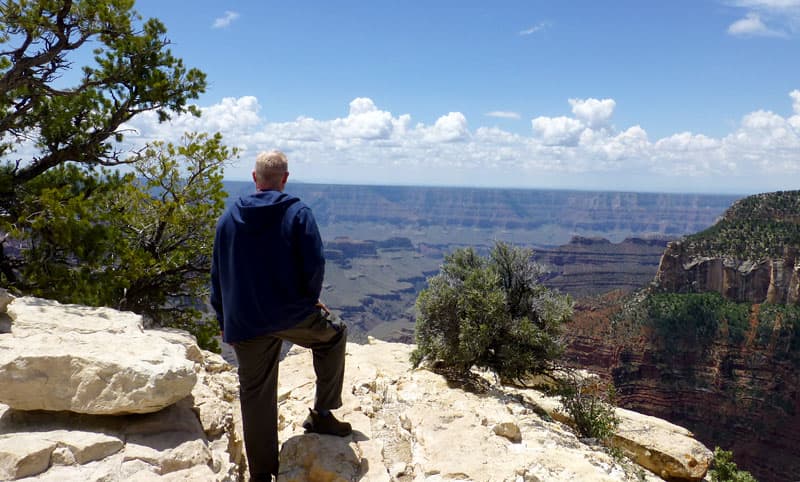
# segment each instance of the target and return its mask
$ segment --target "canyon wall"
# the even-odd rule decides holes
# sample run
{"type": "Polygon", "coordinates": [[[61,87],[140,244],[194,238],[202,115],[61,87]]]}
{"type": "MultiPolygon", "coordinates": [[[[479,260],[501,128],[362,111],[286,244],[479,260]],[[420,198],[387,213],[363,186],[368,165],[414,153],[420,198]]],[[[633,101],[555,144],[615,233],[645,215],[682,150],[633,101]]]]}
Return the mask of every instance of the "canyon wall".
{"type": "MultiPolygon", "coordinates": [[[[289,182],[287,192],[298,196],[312,208],[325,240],[332,240],[339,236],[361,239],[382,240],[397,236],[407,237],[413,244],[490,246],[497,239],[531,246],[554,247],[568,243],[573,236],[602,237],[617,243],[632,237],[663,237],[671,239],[709,227],[739,195],[725,195],[531,190],[428,187],[412,186],[361,186],[289,182]]],[[[231,199],[253,191],[252,182],[237,182],[227,181],[225,187],[231,199]]]]}
{"type": "Polygon", "coordinates": [[[780,257],[767,257],[760,259],[742,259],[732,256],[705,256],[687,248],[688,242],[680,240],[669,244],[661,259],[655,281],[660,289],[667,292],[685,293],[692,292],[699,293],[713,291],[721,294],[727,299],[740,302],[797,304],[800,300],[800,260],[797,247],[785,247],[780,257]]]}
{"type": "Polygon", "coordinates": [[[750,196],[734,203],[714,226],[669,244],[661,259],[655,279],[649,287],[630,296],[615,294],[580,302],[568,334],[568,357],[575,363],[614,382],[621,405],[689,427],[704,443],[733,450],[736,461],[762,481],[796,482],[800,473],[800,352],[800,259],[800,190],[750,196]]]}
{"type": "Polygon", "coordinates": [[[597,295],[615,290],[632,291],[647,285],[652,279],[657,270],[660,257],[667,243],[667,239],[659,238],[644,239],[640,238],[628,238],[618,243],[613,243],[603,238],[590,238],[574,236],[568,244],[551,249],[543,249],[535,251],[535,260],[544,265],[548,273],[541,283],[576,297],[597,295]]]}
{"type": "Polygon", "coordinates": [[[680,341],[677,337],[673,340],[656,339],[650,327],[628,322],[623,312],[626,303],[610,295],[605,300],[580,303],[568,332],[568,358],[576,365],[601,375],[606,380],[614,382],[620,406],[665,419],[688,428],[704,443],[710,447],[717,445],[733,451],[740,468],[750,471],[762,482],[795,482],[800,471],[800,364],[800,348],[795,338],[780,335],[778,327],[760,327],[754,322],[741,343],[731,343],[722,330],[715,340],[704,349],[680,341]],[[775,332],[762,339],[757,335],[759,330],[775,332]]]}

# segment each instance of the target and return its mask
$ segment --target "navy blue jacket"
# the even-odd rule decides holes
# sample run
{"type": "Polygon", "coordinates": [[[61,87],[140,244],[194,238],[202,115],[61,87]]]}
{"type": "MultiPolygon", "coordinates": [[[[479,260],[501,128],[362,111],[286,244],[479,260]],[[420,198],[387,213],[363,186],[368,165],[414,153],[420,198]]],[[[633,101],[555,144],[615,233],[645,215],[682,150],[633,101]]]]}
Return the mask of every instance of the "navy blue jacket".
{"type": "Polygon", "coordinates": [[[278,191],[268,190],[241,197],[225,211],[217,223],[211,272],[211,301],[226,342],[236,342],[293,327],[319,309],[314,305],[319,301],[324,275],[323,246],[316,222],[309,207],[296,197],[278,191]]]}

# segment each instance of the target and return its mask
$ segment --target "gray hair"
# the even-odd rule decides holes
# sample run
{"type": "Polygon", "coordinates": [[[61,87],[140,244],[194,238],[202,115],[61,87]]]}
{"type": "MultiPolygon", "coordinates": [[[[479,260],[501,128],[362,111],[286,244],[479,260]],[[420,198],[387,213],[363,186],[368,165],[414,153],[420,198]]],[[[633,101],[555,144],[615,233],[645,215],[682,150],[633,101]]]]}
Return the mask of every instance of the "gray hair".
{"type": "Polygon", "coordinates": [[[257,155],[254,170],[257,182],[266,186],[274,186],[279,185],[284,175],[288,170],[288,161],[286,155],[280,151],[274,150],[267,152],[262,152],[257,155]]]}

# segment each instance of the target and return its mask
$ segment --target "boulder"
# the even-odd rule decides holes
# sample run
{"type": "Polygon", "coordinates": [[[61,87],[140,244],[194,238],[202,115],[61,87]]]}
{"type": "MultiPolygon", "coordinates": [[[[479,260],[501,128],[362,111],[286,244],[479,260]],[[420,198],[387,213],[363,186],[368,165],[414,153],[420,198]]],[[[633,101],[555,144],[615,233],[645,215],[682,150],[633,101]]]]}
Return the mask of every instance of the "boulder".
{"type": "Polygon", "coordinates": [[[44,471],[49,467],[51,454],[56,448],[58,443],[41,437],[35,434],[17,434],[0,436],[0,480],[12,480],[36,474],[44,471]]]}
{"type": "Polygon", "coordinates": [[[612,442],[614,446],[619,447],[634,461],[666,479],[702,480],[708,470],[713,458],[713,453],[693,437],[693,434],[684,428],[661,419],[617,407],[616,412],[621,422],[612,442]]]}
{"type": "Polygon", "coordinates": [[[0,403],[0,480],[116,482],[166,480],[241,481],[245,470],[237,378],[234,368],[217,355],[200,349],[188,333],[178,330],[143,330],[140,316],[108,309],[64,305],[34,298],[17,298],[8,307],[8,313],[0,316],[14,323],[0,331],[0,358],[6,362],[0,376],[0,398],[14,400],[16,408],[0,403]],[[20,392],[27,393],[36,391],[50,400],[40,405],[52,408],[57,403],[91,413],[21,409],[20,392]],[[91,401],[91,376],[102,376],[96,383],[105,384],[104,388],[96,389],[100,400],[91,401]],[[133,413],[136,407],[149,406],[154,409],[161,405],[165,407],[148,413],[133,413]],[[108,400],[123,401],[107,414],[97,408],[112,406],[108,400]],[[42,387],[31,389],[37,377],[51,380],[42,387]],[[50,342],[60,346],[49,352],[39,345],[50,342]],[[49,353],[51,363],[35,359],[41,353],[49,353]],[[109,373],[115,365],[122,374],[109,373]]]}
{"type": "Polygon", "coordinates": [[[67,465],[84,464],[110,456],[117,452],[124,446],[120,438],[104,434],[82,431],[53,430],[37,432],[5,434],[0,435],[0,480],[11,480],[38,474],[45,471],[51,465],[67,465]]]}
{"type": "MultiPolygon", "coordinates": [[[[713,459],[713,453],[701,443],[695,439],[692,433],[686,429],[661,419],[616,407],[615,413],[620,423],[611,441],[612,446],[620,448],[624,454],[641,466],[667,480],[687,480],[698,481],[703,479],[707,472],[713,459]]],[[[557,398],[546,396],[537,391],[519,391],[526,399],[540,407],[555,419],[568,423],[570,419],[563,411],[557,398]]]]}
{"type": "Polygon", "coordinates": [[[91,308],[74,305],[62,305],[57,302],[33,298],[18,298],[8,306],[7,312],[12,321],[10,333],[0,335],[0,401],[17,410],[67,411],[90,414],[113,414],[146,413],[158,411],[189,395],[196,382],[195,363],[187,358],[185,345],[168,336],[143,330],[140,315],[103,308],[91,308]]]}
{"type": "MultiPolygon", "coordinates": [[[[189,396],[157,412],[146,414],[112,415],[90,415],[67,412],[19,411],[0,404],[0,480],[47,481],[57,482],[70,481],[116,482],[166,480],[241,481],[244,473],[244,454],[238,398],[227,402],[217,397],[215,393],[235,394],[236,385],[231,385],[229,375],[236,376],[229,365],[227,372],[207,373],[202,363],[198,366],[200,382],[193,393],[202,393],[202,397],[189,396]],[[214,416],[198,417],[207,406],[214,407],[214,416]]],[[[217,355],[201,352],[209,356],[211,365],[218,371],[217,355]]]]}
{"type": "Polygon", "coordinates": [[[287,467],[281,470],[281,480],[285,482],[348,482],[354,480],[359,480],[361,471],[361,459],[350,446],[349,440],[315,434],[294,436],[283,442],[281,453],[281,467],[287,467]]]}

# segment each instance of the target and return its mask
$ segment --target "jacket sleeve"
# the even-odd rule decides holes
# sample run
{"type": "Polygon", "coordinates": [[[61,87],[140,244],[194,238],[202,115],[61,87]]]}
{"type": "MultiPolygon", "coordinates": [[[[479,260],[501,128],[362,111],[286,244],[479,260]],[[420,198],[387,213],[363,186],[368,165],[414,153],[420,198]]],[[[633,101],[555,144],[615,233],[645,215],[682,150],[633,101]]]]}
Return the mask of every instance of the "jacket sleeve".
{"type": "Polygon", "coordinates": [[[212,258],[211,269],[211,278],[210,303],[215,311],[219,326],[220,331],[224,331],[224,313],[223,309],[221,285],[220,274],[220,252],[223,248],[220,244],[220,234],[218,228],[215,235],[212,258]]]}
{"type": "Polygon", "coordinates": [[[325,263],[322,240],[314,217],[309,207],[303,207],[298,212],[295,218],[295,240],[298,244],[300,257],[301,285],[304,295],[319,301],[323,283],[325,263]]]}

